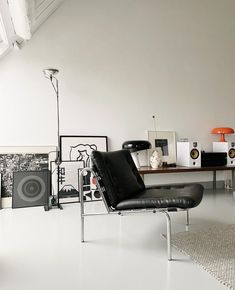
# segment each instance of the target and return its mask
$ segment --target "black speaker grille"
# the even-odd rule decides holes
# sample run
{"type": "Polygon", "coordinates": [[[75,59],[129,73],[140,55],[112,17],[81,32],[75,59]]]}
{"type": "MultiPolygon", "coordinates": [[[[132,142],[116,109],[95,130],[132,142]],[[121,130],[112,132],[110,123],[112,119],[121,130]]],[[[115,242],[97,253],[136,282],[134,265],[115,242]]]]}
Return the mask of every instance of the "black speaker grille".
{"type": "Polygon", "coordinates": [[[25,172],[14,172],[13,177],[13,192],[12,207],[15,208],[33,206],[37,206],[44,205],[48,204],[48,200],[50,191],[50,171],[27,171],[25,172]]]}
{"type": "Polygon", "coordinates": [[[235,156],[235,149],[234,148],[230,148],[229,152],[228,153],[229,157],[233,159],[235,156]]]}

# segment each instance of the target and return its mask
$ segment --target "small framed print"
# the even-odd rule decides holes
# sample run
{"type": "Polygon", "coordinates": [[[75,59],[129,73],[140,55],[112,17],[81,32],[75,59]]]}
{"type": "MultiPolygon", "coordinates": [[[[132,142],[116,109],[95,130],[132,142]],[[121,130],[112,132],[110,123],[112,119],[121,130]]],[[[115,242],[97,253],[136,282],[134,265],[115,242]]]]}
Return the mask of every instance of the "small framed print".
{"type": "MultiPolygon", "coordinates": [[[[59,167],[59,197],[60,203],[79,202],[79,173],[82,168],[83,163],[79,161],[63,161],[59,167]]],[[[83,178],[84,190],[84,198],[83,196],[84,201],[89,201],[100,200],[101,196],[97,188],[96,183],[96,179],[92,177],[92,175],[88,172],[83,178]]]]}
{"type": "Polygon", "coordinates": [[[162,161],[167,163],[168,164],[176,163],[176,147],[175,136],[175,132],[171,131],[149,131],[147,132],[148,136],[148,139],[152,146],[152,149],[157,148],[161,148],[163,159],[162,161]]]}

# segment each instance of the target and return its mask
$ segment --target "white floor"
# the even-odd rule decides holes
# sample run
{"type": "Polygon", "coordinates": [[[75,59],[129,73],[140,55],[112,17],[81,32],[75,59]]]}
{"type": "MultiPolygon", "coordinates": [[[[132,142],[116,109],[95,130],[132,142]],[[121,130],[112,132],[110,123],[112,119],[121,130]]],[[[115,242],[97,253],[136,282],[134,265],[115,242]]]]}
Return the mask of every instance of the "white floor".
{"type": "MultiPolygon", "coordinates": [[[[86,243],[80,243],[80,227],[79,204],[65,204],[63,210],[55,209],[45,212],[42,207],[18,209],[5,209],[0,211],[0,290],[40,290],[44,289],[69,290],[81,289],[83,290],[100,289],[104,290],[108,289],[117,290],[123,289],[134,290],[152,289],[183,290],[196,290],[200,289],[215,290],[228,289],[193,262],[187,256],[180,254],[177,250],[173,250],[174,261],[167,262],[166,241],[160,234],[166,232],[166,220],[163,214],[151,214],[125,217],[111,216],[87,217],[86,222],[86,243]]],[[[202,202],[200,206],[192,210],[190,215],[191,227],[198,228],[217,223],[235,223],[235,200],[231,191],[218,190],[215,194],[211,191],[206,191],[202,202]]],[[[184,231],[185,214],[181,213],[171,213],[173,224],[173,231],[184,231]]],[[[100,202],[88,203],[89,210],[101,211],[102,207],[100,202]]]]}

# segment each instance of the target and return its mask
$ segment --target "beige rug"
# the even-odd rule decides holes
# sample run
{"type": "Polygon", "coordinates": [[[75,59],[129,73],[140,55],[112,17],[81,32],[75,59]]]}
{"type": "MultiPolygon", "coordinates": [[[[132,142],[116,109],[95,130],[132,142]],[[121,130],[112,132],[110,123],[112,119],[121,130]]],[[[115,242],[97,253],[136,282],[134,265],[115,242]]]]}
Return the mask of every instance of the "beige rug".
{"type": "Polygon", "coordinates": [[[191,231],[173,234],[172,237],[172,243],[177,249],[191,257],[191,259],[200,265],[208,272],[212,275],[223,284],[230,288],[235,290],[235,225],[217,225],[198,231],[191,231]]]}

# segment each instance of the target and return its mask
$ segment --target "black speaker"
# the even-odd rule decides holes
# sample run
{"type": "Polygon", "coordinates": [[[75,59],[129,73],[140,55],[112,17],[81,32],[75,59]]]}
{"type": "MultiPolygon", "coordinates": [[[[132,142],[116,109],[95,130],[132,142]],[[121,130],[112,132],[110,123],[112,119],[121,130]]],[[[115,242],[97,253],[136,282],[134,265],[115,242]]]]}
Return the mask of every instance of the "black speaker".
{"type": "Polygon", "coordinates": [[[48,205],[48,201],[51,187],[50,185],[51,181],[49,169],[44,171],[25,171],[13,172],[13,189],[12,204],[12,208],[16,208],[36,206],[41,206],[48,205]]]}

